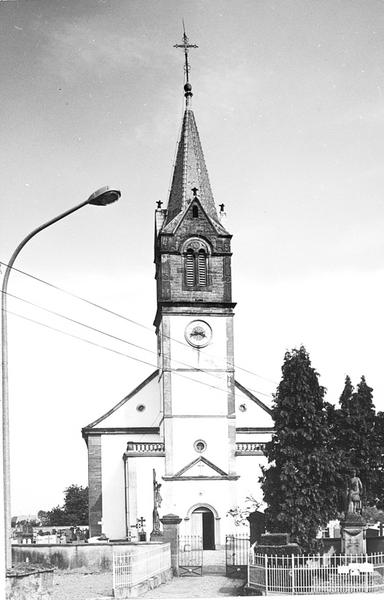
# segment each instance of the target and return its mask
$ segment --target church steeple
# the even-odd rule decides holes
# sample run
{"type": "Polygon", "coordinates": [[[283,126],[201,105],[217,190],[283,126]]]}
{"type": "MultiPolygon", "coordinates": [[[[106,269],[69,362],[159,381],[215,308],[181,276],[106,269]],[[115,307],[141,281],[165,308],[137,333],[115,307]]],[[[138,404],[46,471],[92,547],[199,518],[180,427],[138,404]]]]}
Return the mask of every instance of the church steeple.
{"type": "Polygon", "coordinates": [[[221,219],[224,215],[223,204],[219,216],[215,205],[195,118],[191,106],[192,88],[189,78],[188,50],[198,46],[190,44],[184,30],[183,43],[175,46],[184,49],[185,59],[185,83],[184,88],[186,103],[167,208],[163,209],[159,201],[155,216],[155,254],[157,289],[157,313],[154,324],[158,327],[165,312],[169,310],[194,310],[206,308],[221,310],[232,310],[233,306],[231,294],[231,251],[230,244],[231,236],[222,224],[221,219]]]}
{"type": "Polygon", "coordinates": [[[200,139],[194,115],[191,108],[192,88],[189,78],[190,67],[188,57],[189,49],[199,47],[194,44],[190,44],[184,28],[183,40],[182,44],[177,44],[173,47],[184,49],[185,59],[184,69],[185,73],[185,82],[184,89],[186,101],[181,132],[174,169],[172,183],[169,196],[167,211],[164,224],[164,232],[171,233],[178,224],[182,216],[194,197],[198,198],[202,207],[209,218],[214,221],[214,226],[224,233],[225,229],[221,226],[215,205],[200,139]],[[193,189],[197,190],[193,195],[193,189]]]}

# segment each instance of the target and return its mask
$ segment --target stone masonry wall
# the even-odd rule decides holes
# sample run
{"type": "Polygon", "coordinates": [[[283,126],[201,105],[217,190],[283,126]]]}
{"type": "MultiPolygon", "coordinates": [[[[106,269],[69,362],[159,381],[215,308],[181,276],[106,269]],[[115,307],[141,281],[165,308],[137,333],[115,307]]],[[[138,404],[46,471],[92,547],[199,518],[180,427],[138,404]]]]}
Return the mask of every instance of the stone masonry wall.
{"type": "Polygon", "coordinates": [[[100,535],[102,531],[101,525],[102,513],[102,471],[101,454],[102,450],[101,439],[101,435],[95,436],[90,435],[88,439],[88,475],[89,497],[89,525],[90,537],[100,535]]]}

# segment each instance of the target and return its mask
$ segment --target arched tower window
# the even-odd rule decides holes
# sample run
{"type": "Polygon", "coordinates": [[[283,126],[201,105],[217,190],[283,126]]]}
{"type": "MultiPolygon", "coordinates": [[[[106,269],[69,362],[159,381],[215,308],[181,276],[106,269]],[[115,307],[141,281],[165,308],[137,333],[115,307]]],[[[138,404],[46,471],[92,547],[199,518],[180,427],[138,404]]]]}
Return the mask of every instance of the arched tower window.
{"type": "Polygon", "coordinates": [[[207,244],[202,240],[198,238],[186,241],[184,248],[184,278],[185,286],[190,289],[203,288],[208,286],[209,281],[208,268],[208,260],[209,252],[207,244]]]}
{"type": "Polygon", "coordinates": [[[195,283],[195,259],[193,249],[189,248],[187,251],[185,262],[185,273],[186,285],[189,287],[194,287],[195,283]]]}
{"type": "Polygon", "coordinates": [[[198,253],[197,259],[198,265],[198,285],[201,286],[206,286],[207,284],[207,258],[206,253],[202,248],[198,253]]]}
{"type": "Polygon", "coordinates": [[[193,218],[198,218],[199,214],[198,216],[198,206],[194,205],[192,208],[192,214],[193,218]]]}

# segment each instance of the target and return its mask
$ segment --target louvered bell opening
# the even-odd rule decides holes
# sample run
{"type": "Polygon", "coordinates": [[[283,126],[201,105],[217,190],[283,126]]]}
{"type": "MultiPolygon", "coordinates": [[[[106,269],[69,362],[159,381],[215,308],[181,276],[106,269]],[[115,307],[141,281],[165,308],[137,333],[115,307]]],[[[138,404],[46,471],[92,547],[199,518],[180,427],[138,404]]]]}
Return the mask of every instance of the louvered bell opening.
{"type": "Polygon", "coordinates": [[[194,275],[194,256],[193,251],[187,250],[186,261],[185,271],[186,277],[186,285],[189,287],[193,287],[195,278],[194,275]]]}
{"type": "Polygon", "coordinates": [[[206,286],[207,284],[207,266],[206,253],[202,250],[200,250],[198,256],[198,280],[199,286],[206,286]]]}

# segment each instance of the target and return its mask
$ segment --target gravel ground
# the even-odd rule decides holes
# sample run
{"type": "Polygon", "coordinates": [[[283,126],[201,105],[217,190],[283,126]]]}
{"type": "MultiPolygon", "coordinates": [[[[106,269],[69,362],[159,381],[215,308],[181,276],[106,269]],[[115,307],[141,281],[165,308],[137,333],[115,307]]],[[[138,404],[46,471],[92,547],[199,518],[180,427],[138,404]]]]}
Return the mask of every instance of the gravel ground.
{"type": "Polygon", "coordinates": [[[244,582],[238,579],[234,580],[224,576],[215,574],[209,575],[210,574],[199,577],[183,577],[175,578],[170,582],[147,592],[141,598],[148,599],[152,599],[191,598],[214,598],[226,596],[234,597],[240,596],[242,587],[244,582]]]}
{"type": "MultiPolygon", "coordinates": [[[[143,598],[165,599],[172,598],[211,598],[223,596],[240,596],[240,588],[244,583],[240,580],[232,580],[220,575],[204,575],[206,576],[192,578],[186,577],[173,579],[170,583],[162,585],[144,594],[143,598]]],[[[52,600],[111,600],[112,596],[112,573],[94,573],[81,569],[69,571],[56,571],[54,577],[54,588],[52,600]]]]}
{"type": "Polygon", "coordinates": [[[68,571],[55,571],[54,576],[54,584],[52,600],[99,600],[112,598],[112,573],[105,573],[91,572],[81,569],[68,571]]]}

